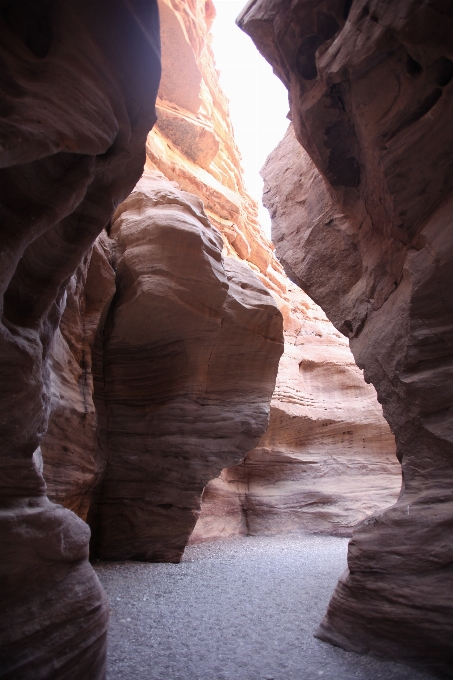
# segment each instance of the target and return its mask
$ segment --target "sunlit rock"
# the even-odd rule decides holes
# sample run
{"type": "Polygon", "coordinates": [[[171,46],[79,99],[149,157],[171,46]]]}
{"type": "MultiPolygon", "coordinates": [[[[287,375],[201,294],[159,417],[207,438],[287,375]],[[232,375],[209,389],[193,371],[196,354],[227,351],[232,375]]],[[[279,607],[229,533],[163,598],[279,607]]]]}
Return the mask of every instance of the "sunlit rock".
{"type": "Polygon", "coordinates": [[[272,399],[269,426],[256,448],[247,455],[243,463],[224,471],[205,488],[201,515],[190,540],[194,543],[239,534],[247,535],[272,534],[300,531],[347,536],[361,520],[395,502],[401,486],[400,467],[395,455],[395,442],[376,399],[375,389],[364,382],[362,373],[355,364],[346,339],[329,322],[320,308],[293,285],[289,291],[291,313],[285,323],[285,351],[280,362],[276,386],[272,399]]]}

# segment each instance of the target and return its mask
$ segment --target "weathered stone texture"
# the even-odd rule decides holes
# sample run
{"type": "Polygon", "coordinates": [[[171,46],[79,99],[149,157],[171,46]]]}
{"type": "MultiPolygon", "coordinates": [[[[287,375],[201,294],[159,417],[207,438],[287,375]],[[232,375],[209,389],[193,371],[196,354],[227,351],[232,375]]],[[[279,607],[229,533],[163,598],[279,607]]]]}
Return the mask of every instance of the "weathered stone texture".
{"type": "Polygon", "coordinates": [[[0,664],[0,677],[36,680],[103,679],[105,672],[105,654],[108,602],[88,561],[89,528],[73,513],[48,501],[41,469],[39,446],[46,429],[52,395],[48,354],[64,307],[67,284],[118,204],[131,191],[143,168],[146,136],[155,119],[154,104],[160,73],[158,23],[155,3],[70,0],[64,3],[28,2],[0,3],[0,50],[2,90],[0,110],[0,149],[1,275],[0,372],[2,377],[0,435],[2,443],[0,462],[0,541],[2,548],[0,629],[2,654],[0,664]]]}
{"type": "MultiPolygon", "coordinates": [[[[271,292],[287,321],[297,315],[297,310],[290,316],[294,296],[289,295],[287,278],[274,253],[274,246],[261,234],[257,221],[257,206],[248,195],[243,183],[240,159],[228,114],[228,103],[221,90],[211,48],[209,31],[214,11],[208,2],[206,12],[201,2],[180,3],[175,0],[161,0],[163,65],[171,64],[163,78],[159,92],[157,125],[147,139],[147,168],[158,168],[164,175],[201,199],[209,218],[222,234],[223,252],[248,266],[271,292]]],[[[328,442],[316,432],[326,432],[318,416],[305,412],[290,416],[289,400],[283,405],[276,400],[272,411],[268,442],[248,456],[243,464],[233,470],[224,470],[219,478],[210,483],[204,494],[202,514],[191,540],[204,540],[237,531],[248,532],[243,516],[245,499],[241,484],[252,485],[251,476],[256,472],[254,492],[247,495],[247,518],[254,531],[288,530],[292,528],[346,532],[369,511],[390,505],[400,484],[397,468],[392,460],[393,442],[387,426],[377,411],[374,392],[364,384],[343,341],[332,344],[331,361],[347,376],[360,376],[357,389],[370,411],[368,422],[363,409],[354,409],[344,421],[339,409],[329,397],[330,384],[301,382],[296,356],[301,348],[293,348],[294,339],[290,330],[286,337],[287,348],[294,356],[285,355],[280,364],[278,382],[281,391],[299,379],[297,387],[293,386],[299,400],[314,400],[325,415],[322,399],[329,400],[329,413],[342,431],[350,431],[351,421],[358,418],[353,427],[357,437],[352,447],[367,477],[353,486],[352,478],[341,477],[346,486],[329,495],[323,485],[321,473],[316,480],[319,504],[307,505],[302,473],[295,473],[302,467],[281,463],[287,454],[288,423],[299,428],[299,441],[303,435],[318,440],[318,454],[333,449],[333,438],[328,442]],[[381,448],[390,459],[378,473],[376,465],[377,440],[381,435],[389,440],[381,448]],[[365,427],[365,421],[369,424],[369,432],[360,438],[357,432],[365,427]],[[273,455],[265,454],[272,438],[273,455]],[[342,344],[343,356],[336,356],[342,344]],[[327,505],[321,510],[321,499],[327,505]],[[295,364],[289,370],[288,361],[295,364]],[[231,503],[227,512],[225,502],[231,503]],[[317,394],[308,394],[313,388],[317,394]]],[[[328,336],[334,338],[334,329],[324,320],[328,336]]],[[[302,456],[303,444],[293,445],[302,456]]]]}
{"type": "Polygon", "coordinates": [[[130,197],[122,205],[110,231],[117,244],[117,292],[104,333],[104,370],[107,429],[107,465],[99,493],[96,522],[96,553],[103,558],[130,558],[160,561],[179,561],[198,515],[203,488],[221,469],[241,460],[267,428],[270,401],[283,345],[282,317],[271,295],[248,268],[236,261],[222,258],[222,240],[218,231],[209,224],[199,198],[181,191],[165,178],[145,174],[130,197]]]}
{"type": "Polygon", "coordinates": [[[66,304],[60,325],[56,332],[50,356],[51,396],[50,414],[48,428],[40,447],[43,460],[43,474],[47,484],[47,495],[53,501],[61,504],[86,521],[90,506],[92,493],[100,479],[105,466],[105,454],[99,438],[99,419],[94,401],[93,364],[96,360],[96,349],[98,354],[98,364],[102,365],[102,332],[111,301],[115,293],[115,274],[110,263],[111,257],[108,239],[104,231],[96,241],[92,249],[71,279],[66,292],[66,304]]]}
{"type": "Polygon", "coordinates": [[[249,196],[244,185],[240,157],[229,116],[228,101],[221,88],[212,50],[210,28],[216,12],[211,1],[192,0],[186,3],[179,0],[159,0],[162,29],[162,54],[164,75],[161,83],[157,105],[157,123],[147,140],[147,167],[158,169],[169,179],[177,182],[182,189],[201,198],[208,218],[222,235],[224,254],[245,261],[267,288],[271,290],[281,309],[288,307],[286,299],[286,278],[282,267],[274,254],[274,247],[262,232],[258,223],[257,203],[249,196]]]}
{"type": "Polygon", "coordinates": [[[401,488],[400,467],[395,455],[395,442],[376,399],[375,389],[364,382],[362,373],[355,363],[346,339],[328,321],[321,309],[294,285],[288,290],[292,313],[285,319],[285,351],[280,362],[275,391],[272,398],[269,427],[255,449],[248,453],[243,463],[223,471],[218,479],[211,481],[205,489],[201,514],[190,541],[196,542],[239,534],[252,535],[304,531],[337,535],[350,535],[354,527],[367,516],[394,503],[401,488]]]}
{"type": "Polygon", "coordinates": [[[318,635],[346,648],[408,660],[424,660],[449,673],[453,664],[453,608],[447,595],[453,588],[451,532],[453,514],[451,413],[453,402],[450,376],[453,339],[452,288],[453,133],[450,125],[453,95],[453,13],[448,2],[324,1],[257,0],[248,4],[239,21],[288,87],[295,135],[305,150],[298,148],[290,133],[265,168],[267,199],[272,213],[277,250],[288,273],[322,307],[338,329],[349,336],[351,349],[367,380],[373,383],[395,438],[404,478],[403,492],[395,506],[366,520],[354,533],[349,550],[349,571],[338,585],[318,635]],[[283,177],[278,171],[284,166],[288,169],[283,177]]]}

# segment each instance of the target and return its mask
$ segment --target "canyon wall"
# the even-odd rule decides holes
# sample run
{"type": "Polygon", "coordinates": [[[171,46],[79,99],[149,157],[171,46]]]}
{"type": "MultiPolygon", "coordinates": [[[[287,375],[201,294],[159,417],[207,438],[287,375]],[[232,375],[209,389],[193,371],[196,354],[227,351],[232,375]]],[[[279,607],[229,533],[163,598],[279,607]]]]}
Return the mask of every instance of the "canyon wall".
{"type": "MultiPolygon", "coordinates": [[[[52,395],[49,355],[65,304],[67,284],[119,203],[128,195],[143,170],[146,137],[155,120],[154,104],[160,75],[158,17],[155,3],[70,1],[63,3],[2,3],[0,10],[0,48],[2,91],[0,114],[1,158],[0,207],[2,216],[1,255],[0,371],[2,375],[0,484],[1,492],[0,533],[2,550],[0,631],[2,651],[0,677],[31,680],[104,678],[108,601],[88,560],[89,527],[74,514],[48,500],[41,470],[40,444],[46,429],[52,395]]],[[[77,296],[76,288],[69,290],[69,298],[77,296]]]]}
{"type": "Polygon", "coordinates": [[[68,284],[66,306],[50,355],[52,407],[48,430],[41,447],[49,497],[77,513],[92,526],[91,554],[104,559],[137,559],[179,562],[199,513],[203,488],[223,468],[240,461],[255,445],[267,426],[278,361],[283,350],[282,317],[274,300],[250,268],[222,254],[223,242],[219,233],[209,222],[198,197],[180,190],[158,171],[147,170],[129,198],[122,203],[113,218],[109,237],[103,232],[68,284]]]}
{"type": "Polygon", "coordinates": [[[209,483],[204,493],[201,516],[191,537],[192,542],[241,533],[278,533],[283,531],[306,530],[345,534],[370,512],[388,506],[395,500],[401,484],[393,437],[384,419],[373,388],[365,384],[345,341],[306,295],[292,287],[274,253],[274,247],[260,230],[257,220],[257,205],[247,193],[243,183],[240,156],[235,143],[226,99],[222,92],[211,47],[210,26],[215,13],[211,5],[194,2],[182,5],[175,0],[161,1],[163,75],[157,102],[158,120],[147,142],[147,168],[159,170],[185,190],[200,197],[211,222],[221,232],[224,254],[246,264],[272,294],[283,314],[285,325],[285,352],[280,363],[268,432],[240,465],[225,469],[219,477],[209,483]],[[302,371],[302,361],[314,361],[315,371],[302,371]],[[333,372],[339,377],[334,385],[333,372]]]}
{"type": "Polygon", "coordinates": [[[453,329],[452,298],[453,135],[451,129],[453,90],[453,14],[449,3],[364,1],[252,0],[238,21],[289,89],[293,129],[270,158],[264,171],[266,200],[273,219],[273,233],[279,256],[288,274],[320,305],[337,328],[348,336],[355,359],[377,391],[386,418],[394,432],[403,472],[403,491],[395,505],[369,518],[355,530],[349,548],[347,573],[341,578],[317,635],[349,650],[406,660],[427,662],[448,675],[453,665],[453,608],[448,595],[453,589],[451,534],[453,517],[451,412],[453,404],[450,376],[453,329]]]}
{"type": "MultiPolygon", "coordinates": [[[[258,266],[247,267],[224,246],[228,242],[209,221],[199,197],[182,190],[159,170],[168,157],[151,162],[154,136],[149,138],[146,174],[120,208],[68,284],[66,307],[51,352],[51,412],[48,430],[41,447],[44,473],[50,498],[79,514],[92,527],[91,555],[106,559],[136,559],[178,562],[198,517],[203,488],[220,470],[242,460],[266,429],[279,358],[283,350],[282,316],[273,298],[260,280],[258,266]]],[[[182,122],[184,134],[192,133],[193,118],[207,119],[200,95],[201,82],[194,54],[204,56],[210,4],[160,4],[164,72],[158,102],[160,128],[169,123],[163,108],[162,90],[191,111],[191,120],[182,122]]],[[[265,252],[264,272],[273,254],[267,242],[260,245],[255,205],[245,192],[227,112],[221,122],[226,131],[218,164],[220,181],[209,175],[216,188],[215,209],[229,216],[232,205],[244,233],[248,227],[256,236],[253,249],[265,252]],[[229,144],[234,155],[235,167],[224,147],[229,144]]],[[[213,142],[203,127],[200,137],[182,137],[184,149],[197,149],[191,169],[200,174],[213,142]]],[[[214,74],[211,52],[206,62],[214,74]]],[[[212,223],[223,219],[211,212],[212,223]]],[[[156,129],[156,140],[163,140],[162,133],[156,129]]],[[[280,264],[275,275],[284,278],[280,264]]],[[[224,220],[231,232],[234,223],[224,220]]],[[[217,96],[227,105],[220,89],[217,96]]],[[[171,128],[176,135],[178,119],[171,128]]],[[[180,153],[176,163],[183,168],[180,153]]],[[[213,103],[209,115],[218,110],[213,103]]],[[[242,234],[236,226],[236,239],[242,234]]]]}
{"type": "Polygon", "coordinates": [[[341,335],[302,291],[292,287],[274,253],[274,247],[259,230],[256,204],[246,192],[225,98],[219,84],[208,33],[215,12],[211,4],[162,1],[159,5],[161,20],[163,75],[157,99],[158,122],[148,137],[145,175],[84,259],[67,285],[65,310],[50,353],[50,420],[41,449],[49,497],[87,520],[92,530],[91,555],[106,559],[179,560],[197,520],[204,486],[202,515],[190,540],[206,540],[236,533],[278,533],[303,529],[345,535],[368,513],[392,504],[400,487],[400,471],[394,455],[394,441],[380,411],[373,389],[365,384],[341,335]],[[282,350],[281,321],[275,303],[284,315],[286,351],[281,363],[268,432],[258,441],[265,431],[278,360],[282,350]],[[233,509],[226,512],[225,495],[233,509]]]}
{"type": "Polygon", "coordinates": [[[401,487],[400,467],[395,455],[394,439],[384,419],[373,387],[364,382],[362,371],[356,366],[346,339],[334,328],[320,308],[296,286],[289,284],[287,291],[292,313],[285,319],[285,351],[280,361],[276,385],[272,398],[269,426],[255,449],[248,453],[242,464],[223,470],[220,476],[209,483],[204,492],[201,514],[191,538],[191,543],[235,535],[278,534],[299,531],[349,536],[356,525],[370,514],[395,502],[401,487]]]}
{"type": "Polygon", "coordinates": [[[251,270],[236,260],[222,256],[222,240],[218,231],[208,222],[200,199],[179,189],[162,176],[146,172],[128,199],[121,205],[112,224],[111,235],[115,245],[116,292],[104,330],[103,366],[106,428],[106,467],[98,492],[93,522],[95,554],[104,559],[133,559],[179,562],[198,515],[204,486],[225,467],[240,462],[268,427],[269,407],[283,345],[282,316],[269,292],[251,270]]]}
{"type": "Polygon", "coordinates": [[[160,170],[167,178],[178,183],[180,188],[201,198],[206,214],[210,221],[221,233],[225,255],[245,262],[272,293],[283,313],[290,308],[286,299],[287,278],[274,253],[274,246],[261,231],[258,222],[257,204],[248,194],[243,182],[240,154],[236,146],[226,98],[221,88],[211,45],[212,36],[209,31],[216,12],[211,1],[205,2],[198,0],[183,3],[178,0],[159,0],[162,30],[162,49],[163,77],[157,99],[157,123],[147,142],[147,168],[160,170]]]}

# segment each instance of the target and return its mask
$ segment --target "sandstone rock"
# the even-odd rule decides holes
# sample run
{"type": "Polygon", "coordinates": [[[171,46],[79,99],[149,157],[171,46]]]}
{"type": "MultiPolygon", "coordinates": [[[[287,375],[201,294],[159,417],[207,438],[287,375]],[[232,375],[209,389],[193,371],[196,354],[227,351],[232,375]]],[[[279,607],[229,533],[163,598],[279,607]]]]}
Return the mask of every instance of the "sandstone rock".
{"type": "Polygon", "coordinates": [[[0,210],[2,215],[0,292],[1,296],[0,363],[2,386],[0,397],[2,451],[0,461],[0,541],[2,546],[0,627],[2,652],[1,677],[41,680],[100,679],[105,676],[105,651],[108,602],[88,561],[89,528],[71,512],[49,502],[40,468],[39,446],[46,429],[51,395],[48,354],[63,311],[66,285],[120,201],[129,193],[142,171],[146,136],[154,121],[154,102],[159,76],[159,53],[158,22],[154,1],[147,4],[74,0],[63,3],[29,2],[3,2],[0,11],[2,98],[0,110],[0,210]]]}
{"type": "Polygon", "coordinates": [[[273,292],[281,308],[284,304],[286,293],[286,283],[283,270],[273,251],[273,246],[263,234],[258,223],[257,204],[248,194],[244,185],[239,151],[236,146],[226,98],[221,89],[211,46],[211,37],[209,30],[216,12],[212,3],[198,0],[182,3],[178,0],[159,0],[162,30],[163,77],[159,92],[157,109],[158,117],[157,124],[147,139],[147,165],[149,169],[158,169],[169,179],[177,182],[182,189],[198,196],[203,202],[208,219],[222,234],[225,254],[236,259],[247,261],[266,287],[273,292]]]}
{"type": "Polygon", "coordinates": [[[242,460],[266,429],[279,358],[283,350],[282,317],[273,299],[250,269],[235,260],[222,258],[222,239],[205,216],[200,199],[181,190],[161,176],[145,174],[130,197],[121,206],[110,231],[117,244],[117,293],[105,327],[104,370],[107,435],[107,465],[98,495],[97,512],[93,521],[96,554],[103,559],[135,559],[178,562],[198,516],[203,488],[221,469],[242,460]]]}
{"type": "MultiPolygon", "coordinates": [[[[145,559],[178,560],[196,519],[202,487],[225,465],[244,456],[257,437],[235,436],[234,408],[244,410],[243,401],[256,398],[258,384],[253,376],[247,398],[240,380],[235,383],[236,396],[228,394],[230,414],[229,438],[237,437],[229,449],[205,462],[217,439],[226,437],[223,415],[218,428],[211,422],[209,436],[186,423],[187,449],[184,455],[169,452],[174,490],[161,459],[157,429],[162,415],[162,428],[180,398],[184,403],[186,384],[199,385],[199,368],[211,353],[210,372],[228,386],[223,356],[219,358],[198,336],[214,337],[221,313],[222,323],[221,344],[232,365],[246,356],[237,339],[228,338],[227,315],[233,316],[238,339],[243,333],[238,320],[244,310],[231,311],[231,294],[241,299],[259,284],[250,268],[230,262],[213,268],[198,266],[205,259],[204,240],[209,233],[224,255],[251,257],[252,250],[242,230],[227,218],[221,223],[235,249],[210,226],[198,200],[157,176],[156,164],[163,166],[170,177],[168,144],[174,147],[176,175],[181,179],[180,167],[188,163],[219,189],[218,206],[224,217],[230,217],[227,196],[240,222],[247,209],[252,219],[254,250],[266,276],[251,263],[265,285],[285,292],[286,285],[280,264],[276,272],[269,263],[274,260],[270,244],[260,240],[255,207],[243,188],[241,171],[224,96],[219,89],[215,96],[223,105],[206,104],[206,81],[213,77],[211,88],[219,87],[207,36],[210,19],[203,4],[197,1],[189,6],[178,3],[161,3],[164,78],[161,83],[156,138],[165,141],[158,163],[152,165],[148,148],[148,168],[154,168],[154,178],[145,180],[146,194],[135,193],[143,205],[143,213],[131,209],[142,243],[131,251],[123,237],[126,227],[109,230],[113,239],[105,249],[101,240],[71,280],[65,312],[51,354],[52,410],[48,431],[41,446],[49,496],[88,521],[93,530],[92,553],[105,557],[141,556],[145,559]],[[170,326],[156,328],[154,318],[172,305],[174,284],[170,282],[158,295],[148,284],[174,247],[181,251],[187,243],[187,260],[179,276],[191,271],[187,294],[208,301],[217,290],[213,303],[218,319],[208,321],[200,313],[180,314],[176,304],[170,326]],[[158,391],[171,373],[175,381],[169,380],[171,402],[167,409],[153,407],[146,417],[131,404],[145,390],[147,401],[160,404],[160,395],[153,392],[153,375],[159,361],[164,372],[158,379],[158,391]],[[136,455],[150,454],[145,466],[131,471],[123,460],[127,439],[135,439],[136,455]],[[132,317],[120,301],[131,285],[137,286],[136,315],[132,317]],[[202,229],[193,243],[181,240],[189,234],[183,222],[187,211],[196,211],[192,230],[202,229]],[[215,157],[224,170],[220,183],[208,170],[215,157]],[[203,436],[213,441],[195,453],[192,439],[203,436]],[[142,252],[139,271],[128,265],[132,253],[142,252]],[[124,375],[142,365],[134,382],[127,387],[124,375]],[[117,317],[128,327],[119,340],[117,336],[117,317]],[[186,459],[193,457],[193,471],[186,476],[186,459]],[[148,349],[157,342],[158,352],[152,359],[148,349]],[[173,498],[174,504],[158,500],[159,494],[173,498]],[[176,211],[179,223],[165,222],[176,211]],[[117,297],[104,326],[114,291],[117,297]],[[130,535],[128,521],[135,525],[136,536],[130,535]],[[130,283],[131,270],[138,276],[137,284],[130,283]],[[132,364],[123,354],[133,350],[132,364]],[[186,344],[192,359],[185,364],[186,344]],[[160,235],[155,246],[157,217],[160,235]],[[140,274],[142,268],[150,267],[150,274],[140,274]],[[143,324],[142,317],[150,319],[151,327],[143,324]],[[149,479],[149,467],[153,468],[154,482],[149,479]],[[147,357],[137,365],[139,352],[147,357]],[[131,422],[123,408],[125,398],[131,422]],[[148,255],[156,258],[154,265],[146,259],[148,255]],[[141,339],[129,340],[138,332],[141,339]],[[141,494],[147,499],[139,503],[141,494]]],[[[264,415],[272,392],[268,393],[250,415],[263,431],[264,415]]],[[[270,386],[275,377],[267,363],[276,351],[272,345],[262,378],[270,386]]],[[[257,350],[257,338],[253,338],[250,351],[257,350]]],[[[206,408],[201,405],[200,429],[206,408]]],[[[255,352],[252,370],[261,354],[255,352]]],[[[177,266],[173,264],[172,274],[177,277],[177,266]]],[[[193,410],[190,400],[183,408],[193,410]]],[[[223,218],[213,215],[214,223],[223,218]]]]}
{"type": "MultiPolygon", "coordinates": [[[[93,355],[95,342],[103,342],[97,335],[102,331],[110,304],[115,292],[115,274],[111,266],[108,239],[104,231],[98,238],[92,250],[84,259],[71,280],[67,289],[67,301],[60,325],[56,332],[50,357],[51,393],[51,411],[47,432],[41,444],[43,463],[43,474],[47,484],[47,494],[50,500],[61,504],[86,521],[90,505],[92,492],[101,478],[105,465],[105,455],[100,444],[98,414],[93,399],[94,390],[93,377],[93,355]]],[[[99,363],[102,362],[102,348],[97,348],[101,355],[99,363]]]]}
{"type": "Polygon", "coordinates": [[[211,481],[205,489],[201,514],[191,538],[192,543],[239,534],[275,534],[294,531],[305,531],[338,535],[350,535],[353,527],[370,514],[395,502],[401,486],[400,467],[395,455],[395,443],[377,400],[374,388],[364,382],[362,373],[355,364],[346,339],[330,324],[321,309],[293,285],[289,292],[292,311],[285,324],[285,351],[280,362],[276,385],[272,399],[269,427],[256,448],[247,455],[243,463],[223,471],[218,479],[211,481]]]}
{"type": "Polygon", "coordinates": [[[354,532],[349,551],[349,571],[338,585],[318,635],[345,648],[409,661],[423,660],[450,674],[453,666],[453,607],[446,594],[452,591],[450,531],[453,505],[451,414],[453,394],[449,383],[453,326],[451,299],[453,144],[450,122],[453,96],[452,11],[443,3],[356,1],[352,3],[260,0],[248,4],[239,21],[288,87],[296,137],[306,151],[301,151],[288,137],[265,168],[268,201],[272,211],[277,248],[290,274],[322,308],[338,329],[349,336],[354,357],[376,389],[386,417],[395,435],[404,478],[403,492],[395,506],[368,519],[354,532]],[[283,178],[275,168],[290,167],[283,178]]]}

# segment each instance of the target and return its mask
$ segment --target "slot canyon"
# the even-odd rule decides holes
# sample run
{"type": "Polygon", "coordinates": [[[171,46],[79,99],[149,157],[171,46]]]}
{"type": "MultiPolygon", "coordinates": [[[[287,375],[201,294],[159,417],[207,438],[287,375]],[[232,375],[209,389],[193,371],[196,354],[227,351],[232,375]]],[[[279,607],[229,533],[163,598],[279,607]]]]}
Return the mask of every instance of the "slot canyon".
{"type": "Polygon", "coordinates": [[[359,678],[397,680],[453,677],[453,396],[451,377],[453,334],[453,3],[449,0],[249,0],[236,23],[289,91],[288,131],[263,166],[264,202],[272,222],[272,241],[261,228],[257,203],[247,191],[242,162],[216,64],[211,28],[217,12],[213,0],[0,0],[0,116],[1,306],[0,337],[1,405],[0,508],[0,678],[4,680],[170,680],[359,678]],[[213,667],[155,665],[146,640],[140,667],[116,675],[107,662],[107,633],[129,640],[118,654],[139,655],[118,618],[125,592],[144,622],[153,621],[143,589],[152,581],[159,592],[151,597],[160,647],[198,623],[192,597],[214,598],[211,628],[194,646],[201,660],[222,614],[237,662],[217,657],[213,667]],[[254,588],[263,602],[262,625],[285,657],[287,647],[268,611],[309,632],[319,662],[329,653],[329,667],[296,665],[266,673],[237,649],[246,640],[241,609],[253,609],[254,588]],[[294,623],[286,601],[299,598],[301,577],[314,613],[309,624],[294,623]],[[242,604],[235,604],[229,579],[240,581],[242,604]],[[342,547],[347,540],[347,569],[341,574],[342,547]]]}

